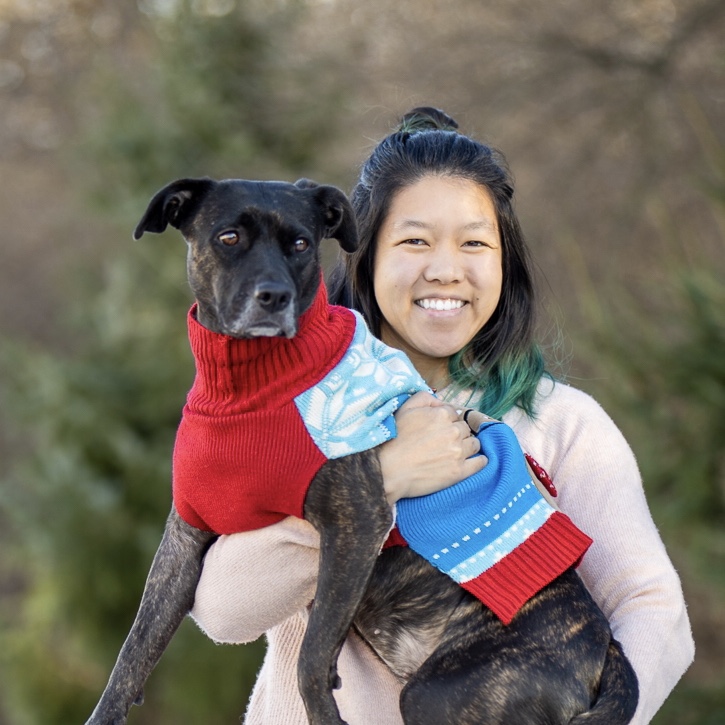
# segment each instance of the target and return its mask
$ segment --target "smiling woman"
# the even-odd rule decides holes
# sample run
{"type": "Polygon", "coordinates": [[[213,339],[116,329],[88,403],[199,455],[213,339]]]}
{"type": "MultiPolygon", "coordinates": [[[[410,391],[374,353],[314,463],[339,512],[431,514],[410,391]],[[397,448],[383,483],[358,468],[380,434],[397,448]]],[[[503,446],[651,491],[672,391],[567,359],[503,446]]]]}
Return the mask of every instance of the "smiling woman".
{"type": "MultiPolygon", "coordinates": [[[[471,303],[459,320],[472,313],[481,323],[471,336],[453,334],[452,326],[428,326],[423,335],[427,339],[422,350],[415,345],[405,325],[396,326],[397,343],[424,366],[419,370],[438,391],[447,386],[449,396],[466,391],[488,415],[499,417],[515,406],[532,415],[537,387],[545,371],[543,356],[534,337],[536,307],[529,252],[513,206],[513,182],[502,154],[458,132],[456,122],[435,108],[415,109],[404,116],[399,131],[383,139],[364,164],[351,196],[361,234],[358,250],[341,261],[331,275],[331,300],[360,310],[376,336],[392,341],[392,319],[382,312],[378,291],[383,275],[402,276],[406,270],[389,268],[378,261],[386,255],[387,244],[414,247],[421,257],[433,257],[433,266],[426,270],[415,292],[425,291],[416,306],[429,309],[448,304],[471,303]],[[469,257],[486,259],[486,265],[473,262],[469,257]],[[464,297],[476,291],[475,299],[464,297]],[[464,344],[451,347],[454,340],[464,344]]],[[[389,314],[403,314],[407,297],[400,297],[401,309],[397,311],[398,289],[386,296],[389,314]]],[[[391,259],[394,265],[413,265],[412,254],[391,259]]]]}
{"type": "Polygon", "coordinates": [[[449,384],[448,358],[467,346],[493,315],[499,301],[502,285],[502,255],[495,210],[490,194],[473,181],[452,177],[430,175],[400,191],[395,197],[377,236],[374,276],[374,292],[382,317],[380,335],[384,342],[407,353],[428,384],[436,390],[449,384]]]}

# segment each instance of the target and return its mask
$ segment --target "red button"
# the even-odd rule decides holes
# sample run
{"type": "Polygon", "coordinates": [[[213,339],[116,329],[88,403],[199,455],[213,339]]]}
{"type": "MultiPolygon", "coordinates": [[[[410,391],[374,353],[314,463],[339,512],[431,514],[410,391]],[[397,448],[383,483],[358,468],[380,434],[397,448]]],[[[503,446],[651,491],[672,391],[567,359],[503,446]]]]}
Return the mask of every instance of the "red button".
{"type": "Polygon", "coordinates": [[[534,473],[538,479],[545,487],[550,494],[554,497],[558,496],[557,490],[552,480],[546,471],[528,452],[525,456],[534,473]]]}

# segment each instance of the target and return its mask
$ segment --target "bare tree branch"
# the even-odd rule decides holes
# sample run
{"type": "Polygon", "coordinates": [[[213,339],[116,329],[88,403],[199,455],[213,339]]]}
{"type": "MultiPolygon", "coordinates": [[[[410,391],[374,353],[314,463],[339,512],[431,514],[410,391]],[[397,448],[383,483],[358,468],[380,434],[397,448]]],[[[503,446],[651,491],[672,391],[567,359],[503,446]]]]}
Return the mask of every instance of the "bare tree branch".
{"type": "Polygon", "coordinates": [[[539,44],[544,50],[551,51],[563,50],[581,58],[602,70],[607,71],[628,68],[635,69],[654,77],[665,77],[670,73],[677,60],[682,48],[690,43],[695,35],[713,24],[725,15],[725,4],[720,0],[709,0],[691,11],[676,27],[675,31],[656,53],[648,55],[631,51],[622,46],[618,48],[611,45],[595,45],[567,33],[547,31],[540,35],[539,44]]]}

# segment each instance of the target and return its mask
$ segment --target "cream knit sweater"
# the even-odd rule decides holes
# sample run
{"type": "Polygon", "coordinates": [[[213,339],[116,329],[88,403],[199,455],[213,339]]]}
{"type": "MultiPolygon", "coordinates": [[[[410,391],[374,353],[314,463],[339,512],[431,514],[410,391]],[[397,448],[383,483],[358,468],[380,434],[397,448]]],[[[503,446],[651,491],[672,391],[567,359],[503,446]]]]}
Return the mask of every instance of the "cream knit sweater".
{"type": "MultiPolygon", "coordinates": [[[[594,542],[578,571],[610,621],[615,636],[622,644],[639,678],[640,702],[632,725],[646,725],[652,718],[694,658],[694,645],[680,583],[651,517],[634,455],[615,424],[591,397],[569,386],[541,381],[535,421],[517,409],[503,418],[515,431],[522,445],[551,475],[559,492],[559,506],[594,542]]],[[[247,643],[266,633],[268,648],[245,718],[245,725],[308,725],[297,687],[296,663],[306,624],[308,607],[315,594],[319,539],[311,524],[290,518],[259,531],[221,537],[208,552],[192,615],[207,636],[220,643],[247,643]]],[[[401,686],[363,641],[351,632],[342,650],[338,665],[343,685],[335,694],[343,718],[351,725],[402,725],[398,703],[401,686]]]]}

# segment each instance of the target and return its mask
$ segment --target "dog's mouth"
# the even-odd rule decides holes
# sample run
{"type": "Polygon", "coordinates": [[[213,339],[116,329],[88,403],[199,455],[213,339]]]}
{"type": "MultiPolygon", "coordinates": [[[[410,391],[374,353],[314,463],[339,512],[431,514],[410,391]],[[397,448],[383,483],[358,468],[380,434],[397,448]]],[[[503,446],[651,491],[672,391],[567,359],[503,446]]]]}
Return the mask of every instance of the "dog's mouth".
{"type": "Polygon", "coordinates": [[[291,338],[296,334],[296,330],[290,330],[277,325],[257,325],[246,329],[234,336],[246,338],[273,337],[280,337],[291,338]]]}
{"type": "Polygon", "coordinates": [[[297,332],[297,324],[296,319],[292,316],[285,316],[286,319],[277,320],[273,319],[261,319],[251,320],[242,318],[233,320],[226,324],[222,324],[223,334],[240,339],[265,338],[272,338],[276,337],[291,338],[295,336],[297,332]]]}
{"type": "Polygon", "coordinates": [[[297,334],[298,322],[294,300],[290,300],[282,307],[278,309],[267,309],[254,297],[249,296],[245,299],[241,307],[232,304],[229,309],[221,310],[219,316],[219,322],[225,334],[238,338],[292,338],[297,334]]]}

